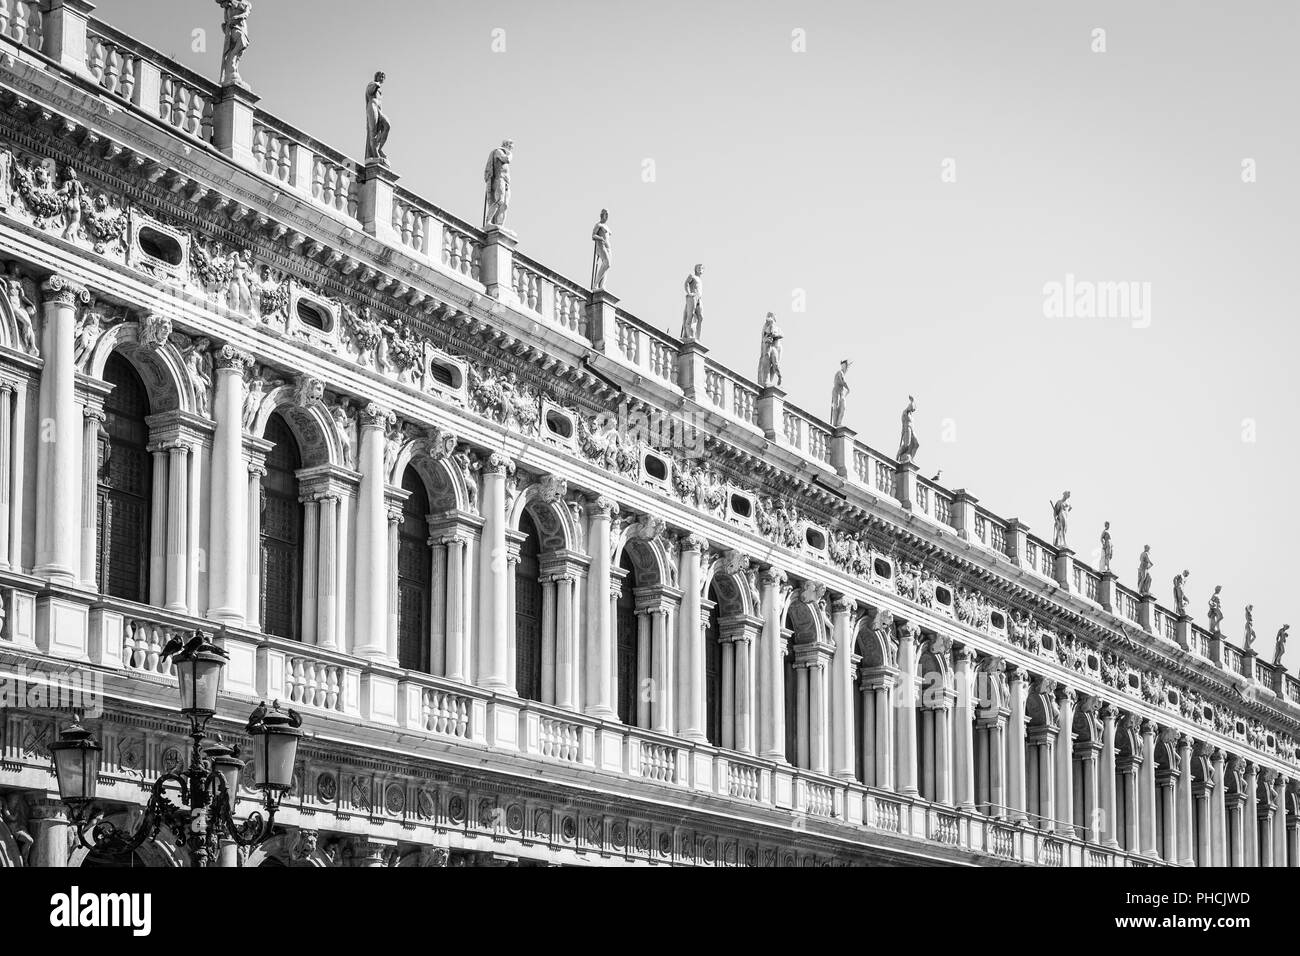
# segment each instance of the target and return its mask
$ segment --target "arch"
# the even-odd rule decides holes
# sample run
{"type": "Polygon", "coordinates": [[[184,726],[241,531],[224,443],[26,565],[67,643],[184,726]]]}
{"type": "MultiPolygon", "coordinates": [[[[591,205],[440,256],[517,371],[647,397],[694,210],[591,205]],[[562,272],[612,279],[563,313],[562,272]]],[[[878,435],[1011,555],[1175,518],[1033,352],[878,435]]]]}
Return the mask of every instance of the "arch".
{"type": "Polygon", "coordinates": [[[526,512],[537,530],[541,551],[567,550],[582,551],[582,531],[564,500],[567,483],[562,479],[548,477],[532,484],[519,493],[511,505],[507,519],[507,530],[521,531],[521,520],[526,512]]]}
{"type": "Polygon", "coordinates": [[[615,602],[616,679],[618,717],[627,726],[639,726],[638,711],[640,701],[638,675],[640,644],[640,626],[637,613],[635,591],[641,585],[638,573],[626,550],[613,561],[613,565],[626,573],[621,577],[619,592],[615,602]]]}
{"type": "Polygon", "coordinates": [[[1074,712],[1071,730],[1075,737],[1075,744],[1102,743],[1102,723],[1096,714],[1101,704],[1096,697],[1085,696],[1080,698],[1074,712]]]}
{"type": "Polygon", "coordinates": [[[315,835],[306,838],[302,830],[295,833],[278,833],[253,849],[241,866],[247,868],[270,866],[326,868],[333,865],[330,859],[317,845],[315,835]]]}
{"type": "Polygon", "coordinates": [[[154,465],[149,448],[150,430],[148,422],[152,409],[147,388],[134,365],[120,351],[108,354],[101,375],[114,387],[104,401],[105,420],[100,429],[101,448],[96,452],[100,466],[95,481],[96,523],[98,527],[95,562],[96,586],[100,593],[142,604],[150,600],[150,548],[154,498],[154,465]]]}
{"type": "MultiPolygon", "coordinates": [[[[5,813],[0,813],[0,869],[24,866],[23,846],[15,836],[5,813]]],[[[27,838],[24,842],[30,847],[30,837],[26,834],[22,835],[27,838]]]]}
{"type": "Polygon", "coordinates": [[[742,616],[761,617],[761,600],[748,559],[733,552],[710,562],[701,590],[707,595],[712,589],[721,616],[725,618],[742,616]]]}
{"type": "Polygon", "coordinates": [[[538,700],[542,699],[542,623],[543,611],[542,586],[540,582],[540,557],[542,546],[537,530],[530,514],[521,514],[519,530],[522,536],[515,571],[515,657],[516,693],[523,699],[538,700]]]}
{"type": "Polygon", "coordinates": [[[265,434],[273,445],[267,456],[262,481],[263,514],[260,525],[261,583],[263,593],[260,602],[263,632],[293,639],[301,639],[302,615],[302,579],[305,518],[297,475],[302,466],[300,449],[291,426],[282,416],[268,417],[265,434]]]}
{"type": "MultiPolygon", "coordinates": [[[[182,842],[179,846],[177,835],[164,824],[155,837],[145,840],[128,861],[106,858],[78,844],[69,854],[68,867],[126,867],[138,865],[154,868],[185,867],[189,866],[189,852],[182,842]]],[[[134,832],[144,812],[144,807],[131,806],[112,809],[104,815],[103,820],[128,833],[134,832]]]]}
{"type": "Polygon", "coordinates": [[[860,673],[873,668],[897,668],[897,646],[894,639],[894,627],[892,615],[887,611],[879,612],[873,615],[866,615],[859,621],[854,641],[854,649],[860,660],[860,673]]]}
{"type": "Polygon", "coordinates": [[[477,511],[477,498],[468,486],[464,476],[447,455],[432,453],[428,439],[420,438],[403,443],[396,456],[392,472],[386,479],[389,483],[400,484],[409,469],[413,469],[422,481],[432,515],[453,511],[472,513],[477,511]]]}
{"type": "Polygon", "coordinates": [[[397,530],[397,567],[391,570],[397,577],[397,635],[399,667],[429,673],[431,665],[430,625],[433,605],[433,561],[429,541],[431,535],[428,519],[431,509],[424,482],[414,466],[408,465],[401,475],[401,488],[409,493],[401,506],[401,520],[397,530]]]}
{"type": "Polygon", "coordinates": [[[291,430],[298,445],[303,467],[312,467],[327,464],[346,466],[342,442],[332,416],[319,397],[312,397],[300,402],[298,385],[284,385],[273,390],[266,396],[250,431],[254,437],[264,438],[271,416],[277,413],[291,430]]]}
{"type": "Polygon", "coordinates": [[[676,567],[662,536],[644,537],[641,532],[645,524],[635,524],[623,530],[616,540],[611,562],[612,566],[620,566],[625,560],[635,572],[638,587],[674,586],[676,578],[676,567]]]}
{"type": "Polygon", "coordinates": [[[792,633],[791,640],[792,645],[800,645],[814,643],[830,643],[830,624],[825,608],[820,600],[809,600],[800,596],[798,592],[792,592],[784,610],[783,618],[786,626],[792,633]]]}
{"type": "Polygon", "coordinates": [[[115,324],[102,334],[87,357],[83,359],[85,373],[91,378],[103,380],[105,368],[111,355],[120,354],[129,361],[149,392],[150,402],[154,412],[178,410],[198,414],[199,406],[192,382],[186,370],[184,359],[177,347],[169,341],[157,348],[143,345],[138,322],[115,324]]]}

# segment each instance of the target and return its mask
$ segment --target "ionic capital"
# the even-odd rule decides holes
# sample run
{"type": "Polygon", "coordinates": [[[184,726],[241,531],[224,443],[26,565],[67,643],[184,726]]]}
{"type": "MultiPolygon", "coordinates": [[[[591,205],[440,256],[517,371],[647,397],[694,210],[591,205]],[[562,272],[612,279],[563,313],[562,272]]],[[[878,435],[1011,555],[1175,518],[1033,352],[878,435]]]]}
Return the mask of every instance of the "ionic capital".
{"type": "Polygon", "coordinates": [[[513,473],[515,469],[515,463],[510,457],[500,452],[492,452],[483,456],[481,460],[481,470],[484,475],[504,476],[513,473]]]}
{"type": "Polygon", "coordinates": [[[88,290],[83,286],[61,275],[55,274],[47,278],[40,286],[44,303],[66,306],[87,305],[92,301],[88,290]]]}
{"type": "Polygon", "coordinates": [[[231,345],[227,344],[214,352],[214,363],[217,370],[232,370],[242,376],[254,363],[253,355],[231,345]]]}
{"type": "Polygon", "coordinates": [[[359,421],[362,428],[386,428],[396,423],[396,414],[371,401],[359,412],[359,421]]]}
{"type": "Polygon", "coordinates": [[[609,518],[619,514],[619,506],[616,500],[603,495],[598,495],[587,498],[587,513],[591,517],[609,518]]]}

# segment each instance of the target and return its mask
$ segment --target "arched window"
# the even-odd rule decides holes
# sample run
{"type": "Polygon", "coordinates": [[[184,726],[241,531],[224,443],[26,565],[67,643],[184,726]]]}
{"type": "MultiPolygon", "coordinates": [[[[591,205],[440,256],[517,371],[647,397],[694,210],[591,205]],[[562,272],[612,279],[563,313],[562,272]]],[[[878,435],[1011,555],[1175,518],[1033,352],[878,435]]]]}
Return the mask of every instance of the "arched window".
{"type": "Polygon", "coordinates": [[[149,429],[144,419],[151,413],[146,389],[129,361],[118,353],[112,353],[105,364],[104,380],[114,387],[104,402],[105,420],[97,454],[97,582],[100,593],[141,603],[148,600],[150,521],[153,482],[151,457],[147,449],[149,429]]]}
{"type": "Polygon", "coordinates": [[[708,603],[703,610],[704,618],[706,710],[706,736],[709,743],[715,746],[722,746],[722,670],[719,619],[716,594],[710,586],[708,603]]]}
{"type": "Polygon", "coordinates": [[[636,575],[626,550],[621,557],[620,568],[625,571],[616,605],[617,653],[617,688],[618,716],[621,722],[630,726],[638,726],[639,689],[637,680],[638,668],[638,628],[634,592],[636,585],[636,575]]]}
{"type": "Polygon", "coordinates": [[[303,510],[296,473],[302,465],[297,442],[285,421],[277,413],[270,416],[264,437],[273,446],[266,459],[266,474],[262,480],[263,499],[261,521],[261,584],[262,629],[267,634],[296,639],[300,638],[303,510]]]}
{"type": "Polygon", "coordinates": [[[402,488],[410,493],[402,507],[402,520],[398,530],[398,654],[400,667],[429,673],[430,668],[430,625],[432,586],[432,554],[429,542],[430,532],[427,520],[430,507],[423,481],[412,467],[407,466],[402,481],[402,488]]]}
{"type": "Polygon", "coordinates": [[[541,701],[542,691],[542,589],[540,578],[538,531],[530,517],[525,513],[521,518],[520,530],[525,536],[520,548],[519,560],[516,566],[515,588],[516,668],[516,691],[521,698],[541,701]]]}

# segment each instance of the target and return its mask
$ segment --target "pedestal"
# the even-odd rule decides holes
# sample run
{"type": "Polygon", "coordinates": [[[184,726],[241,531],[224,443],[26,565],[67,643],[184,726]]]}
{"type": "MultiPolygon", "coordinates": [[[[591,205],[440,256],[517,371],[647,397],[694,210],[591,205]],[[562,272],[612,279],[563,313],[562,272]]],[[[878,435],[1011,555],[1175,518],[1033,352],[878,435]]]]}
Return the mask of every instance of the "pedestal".
{"type": "Polygon", "coordinates": [[[260,98],[245,87],[231,84],[222,88],[213,108],[213,142],[218,151],[246,168],[256,169],[257,165],[253,151],[255,106],[260,98]]]}
{"type": "Polygon", "coordinates": [[[1063,546],[1057,553],[1054,566],[1054,576],[1056,581],[1062,589],[1070,592],[1073,588],[1074,551],[1063,546]]]}
{"type": "Polygon", "coordinates": [[[678,353],[676,369],[676,382],[686,396],[702,403],[707,401],[705,363],[708,349],[697,341],[682,343],[678,353]]]}
{"type": "Polygon", "coordinates": [[[486,232],[481,256],[480,277],[488,295],[498,300],[513,304],[516,300],[513,285],[512,266],[514,250],[517,244],[517,235],[507,228],[492,226],[486,232]]]}
{"type": "Polygon", "coordinates": [[[847,478],[853,466],[855,431],[847,426],[839,426],[833,430],[831,444],[831,464],[841,478],[847,478]]]}
{"type": "Polygon", "coordinates": [[[756,409],[757,424],[762,430],[766,439],[775,442],[779,440],[783,433],[784,404],[785,392],[777,386],[767,386],[760,391],[756,409]]]}
{"type": "MultiPolygon", "coordinates": [[[[357,217],[366,233],[383,241],[397,244],[400,238],[393,228],[393,198],[395,185],[399,178],[389,167],[373,159],[362,167],[358,181],[359,188],[357,217]]],[[[484,267],[486,267],[486,249],[484,255],[484,267]]],[[[510,276],[507,269],[507,281],[510,276]]]]}
{"type": "Polygon", "coordinates": [[[587,312],[588,328],[588,337],[593,349],[599,352],[605,352],[606,342],[614,340],[616,327],[616,307],[619,299],[606,291],[597,290],[592,293],[587,312]]]}
{"type": "Polygon", "coordinates": [[[909,458],[899,462],[896,468],[895,483],[895,495],[902,507],[910,512],[914,509],[916,500],[917,480],[919,469],[909,458]]]}

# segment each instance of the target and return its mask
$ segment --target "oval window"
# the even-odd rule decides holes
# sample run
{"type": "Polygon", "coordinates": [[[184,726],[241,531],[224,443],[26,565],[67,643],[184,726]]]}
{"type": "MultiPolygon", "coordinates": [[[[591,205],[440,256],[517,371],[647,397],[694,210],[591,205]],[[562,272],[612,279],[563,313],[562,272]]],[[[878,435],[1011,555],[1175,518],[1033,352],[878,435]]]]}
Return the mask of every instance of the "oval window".
{"type": "Polygon", "coordinates": [[[996,611],[990,613],[990,622],[993,627],[1000,630],[1005,629],[1006,623],[1004,615],[996,611]]]}
{"type": "Polygon", "coordinates": [[[751,500],[747,497],[743,495],[733,493],[731,497],[731,509],[734,514],[745,519],[751,517],[753,508],[751,500]]]}
{"type": "Polygon", "coordinates": [[[668,474],[668,469],[665,460],[656,455],[646,454],[644,458],[644,467],[646,474],[658,481],[666,481],[668,474]]]}
{"type": "Polygon", "coordinates": [[[435,383],[446,388],[454,390],[459,388],[460,377],[459,370],[455,366],[433,359],[429,365],[429,375],[435,383]]]}
{"type": "Polygon", "coordinates": [[[332,328],[333,323],[331,318],[325,310],[304,300],[299,300],[296,309],[299,320],[304,324],[321,332],[329,332],[332,328]]]}
{"type": "Polygon", "coordinates": [[[952,596],[951,592],[947,587],[941,586],[936,586],[935,593],[935,598],[937,602],[946,606],[950,606],[952,602],[952,596]]]}
{"type": "Polygon", "coordinates": [[[142,226],[137,235],[137,242],[142,252],[151,257],[162,261],[173,266],[179,266],[183,260],[183,251],[181,245],[177,239],[149,226],[142,226]]]}
{"type": "Polygon", "coordinates": [[[886,560],[878,557],[874,562],[874,568],[875,574],[879,577],[887,579],[892,578],[892,565],[886,560]]]}
{"type": "Polygon", "coordinates": [[[818,529],[810,527],[805,530],[805,539],[808,546],[813,549],[819,551],[825,550],[826,544],[825,535],[818,529]]]}
{"type": "Polygon", "coordinates": [[[572,420],[566,415],[555,410],[549,410],[546,417],[546,424],[549,431],[559,437],[566,439],[571,438],[575,432],[572,420]]]}

